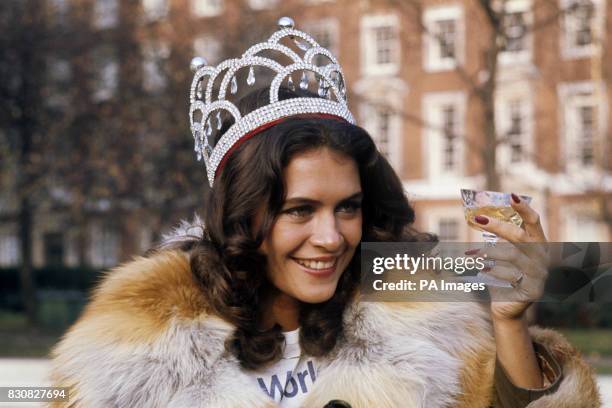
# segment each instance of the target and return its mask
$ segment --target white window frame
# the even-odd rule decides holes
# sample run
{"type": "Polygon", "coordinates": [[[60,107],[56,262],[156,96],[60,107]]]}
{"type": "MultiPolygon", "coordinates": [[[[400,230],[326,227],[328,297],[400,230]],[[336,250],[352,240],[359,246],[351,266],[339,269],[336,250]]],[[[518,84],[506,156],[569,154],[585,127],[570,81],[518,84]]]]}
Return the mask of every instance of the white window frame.
{"type": "Polygon", "coordinates": [[[115,266],[119,262],[121,243],[121,238],[116,230],[104,224],[92,224],[90,228],[89,253],[89,262],[92,267],[103,268],[115,266]]]}
{"type": "Polygon", "coordinates": [[[392,76],[398,74],[401,60],[400,25],[399,17],[395,14],[389,14],[387,15],[366,15],[361,18],[360,36],[361,42],[361,65],[363,74],[372,76],[383,75],[392,76]],[[376,59],[377,55],[376,28],[391,27],[395,34],[395,37],[391,43],[391,62],[382,64],[378,63],[376,59]]]}
{"type": "MultiPolygon", "coordinates": [[[[594,21],[592,25],[593,30],[592,35],[594,41],[590,44],[582,46],[576,46],[572,45],[573,40],[572,35],[574,33],[567,28],[571,25],[572,13],[563,13],[561,18],[560,41],[561,54],[563,59],[567,60],[587,58],[597,55],[601,52],[601,43],[605,35],[605,26],[606,2],[602,0],[591,0],[595,9],[594,21]]],[[[575,0],[560,0],[560,4],[561,10],[567,10],[575,0]]]]}
{"type": "Polygon", "coordinates": [[[222,50],[222,45],[220,41],[213,35],[208,33],[201,33],[196,36],[193,41],[193,49],[194,55],[205,58],[208,64],[217,64],[221,58],[222,50]]]}
{"type": "Polygon", "coordinates": [[[328,47],[323,44],[321,45],[328,49],[337,57],[339,52],[339,23],[337,18],[331,17],[322,18],[314,20],[306,21],[304,25],[304,30],[310,34],[319,43],[321,32],[327,32],[331,40],[330,42],[332,44],[328,47]]]}
{"type": "Polygon", "coordinates": [[[93,6],[93,25],[98,29],[107,29],[116,27],[119,22],[119,6],[120,8],[119,0],[95,0],[93,6]]]}
{"type": "Polygon", "coordinates": [[[45,99],[49,106],[56,106],[58,107],[67,106],[69,102],[69,94],[67,90],[73,77],[72,65],[68,59],[51,55],[47,57],[47,83],[49,91],[49,96],[45,99]]]}
{"type": "Polygon", "coordinates": [[[425,71],[430,72],[446,71],[455,69],[458,66],[463,65],[465,56],[465,32],[464,11],[462,5],[448,5],[450,6],[433,7],[427,8],[423,14],[423,24],[425,31],[422,36],[423,40],[423,64],[425,71]],[[456,29],[455,50],[455,58],[443,58],[439,55],[440,51],[439,42],[436,33],[436,22],[447,20],[454,20],[456,29]]]}
{"type": "Polygon", "coordinates": [[[533,23],[532,0],[511,0],[504,3],[505,8],[504,13],[523,13],[526,32],[524,38],[525,49],[518,51],[501,51],[498,55],[498,61],[503,65],[513,65],[519,63],[526,63],[531,62],[533,51],[533,40],[532,29],[533,23]]]}
{"type": "Polygon", "coordinates": [[[254,10],[268,10],[273,8],[279,5],[279,0],[247,0],[247,2],[250,8],[254,10]]]}
{"type": "Polygon", "coordinates": [[[558,94],[560,110],[560,122],[559,126],[561,137],[561,162],[566,164],[567,173],[575,175],[579,174],[587,178],[592,178],[591,182],[593,182],[602,158],[605,135],[607,135],[607,121],[608,105],[606,89],[604,84],[593,81],[578,81],[580,82],[563,83],[558,86],[558,94]],[[579,141],[576,136],[575,115],[577,107],[587,105],[595,107],[596,115],[596,129],[593,142],[594,146],[594,164],[586,166],[582,164],[580,158],[575,155],[579,150],[579,141]]]}
{"type": "Polygon", "coordinates": [[[101,46],[103,47],[95,51],[93,64],[95,71],[94,88],[92,94],[92,98],[96,103],[110,99],[115,96],[118,89],[119,81],[119,63],[117,51],[115,48],[108,46],[101,46]]]}
{"type": "Polygon", "coordinates": [[[423,154],[424,162],[427,170],[426,173],[429,179],[433,181],[441,179],[462,179],[465,172],[465,138],[467,103],[467,97],[464,91],[452,91],[450,92],[433,92],[424,94],[422,102],[422,110],[425,121],[423,132],[425,139],[423,144],[424,148],[423,154]],[[448,105],[454,105],[457,117],[457,145],[455,146],[457,159],[457,170],[446,170],[443,165],[444,157],[443,158],[444,136],[442,109],[448,105]]]}
{"type": "Polygon", "coordinates": [[[18,235],[14,232],[7,229],[2,229],[0,232],[0,267],[10,267],[19,265],[21,261],[21,254],[20,243],[18,235]]]}
{"type": "Polygon", "coordinates": [[[446,242],[463,242],[468,241],[468,236],[469,232],[467,224],[465,220],[464,211],[461,205],[454,205],[450,206],[446,205],[432,205],[425,209],[424,217],[427,221],[426,230],[439,234],[440,232],[439,228],[441,220],[455,220],[458,224],[458,235],[456,240],[448,241],[446,242]]]}
{"type": "Polygon", "coordinates": [[[533,163],[534,141],[534,123],[533,116],[534,108],[532,91],[528,83],[523,83],[519,84],[513,84],[512,87],[501,88],[495,95],[495,107],[496,127],[499,138],[506,138],[512,125],[511,116],[511,105],[516,101],[522,102],[520,107],[522,122],[521,144],[522,150],[522,159],[516,162],[512,162],[512,157],[511,147],[508,140],[499,144],[497,148],[497,168],[503,173],[505,169],[512,167],[527,165],[533,163]]]}
{"type": "Polygon", "coordinates": [[[359,110],[361,121],[364,127],[368,132],[376,143],[378,148],[379,139],[378,134],[380,124],[378,115],[381,110],[386,110],[391,115],[388,119],[388,136],[386,157],[394,169],[399,172],[401,168],[401,158],[402,145],[401,141],[402,131],[402,116],[396,108],[398,104],[392,104],[396,106],[391,106],[387,103],[375,101],[371,102],[363,102],[360,106],[359,110]]]}
{"type": "Polygon", "coordinates": [[[142,53],[143,89],[149,92],[157,92],[162,90],[168,85],[168,78],[166,77],[162,66],[169,56],[170,54],[170,47],[167,41],[149,41],[144,43],[143,46],[142,53]]]}
{"type": "Polygon", "coordinates": [[[224,7],[224,0],[190,0],[191,6],[191,11],[195,17],[212,17],[220,15],[223,11],[224,7]]]}
{"type": "Polygon", "coordinates": [[[442,242],[447,241],[453,242],[459,240],[460,236],[460,229],[459,225],[461,221],[459,219],[448,217],[443,217],[438,220],[438,230],[437,234],[442,242]],[[447,224],[454,225],[455,230],[455,236],[449,238],[444,236],[442,232],[442,228],[443,222],[447,224]]]}
{"type": "Polygon", "coordinates": [[[142,0],[142,6],[144,15],[146,21],[151,22],[157,21],[163,19],[168,15],[169,9],[169,0],[142,0]]]}

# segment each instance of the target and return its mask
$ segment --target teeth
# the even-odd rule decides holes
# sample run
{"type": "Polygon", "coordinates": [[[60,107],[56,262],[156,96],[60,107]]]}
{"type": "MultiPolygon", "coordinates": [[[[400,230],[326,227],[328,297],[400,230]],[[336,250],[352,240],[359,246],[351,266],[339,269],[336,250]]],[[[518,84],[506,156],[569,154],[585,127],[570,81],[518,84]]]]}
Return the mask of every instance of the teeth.
{"type": "Polygon", "coordinates": [[[296,259],[296,262],[303,266],[304,266],[310,269],[328,269],[334,266],[335,264],[335,260],[330,262],[312,261],[306,260],[296,259]]]}

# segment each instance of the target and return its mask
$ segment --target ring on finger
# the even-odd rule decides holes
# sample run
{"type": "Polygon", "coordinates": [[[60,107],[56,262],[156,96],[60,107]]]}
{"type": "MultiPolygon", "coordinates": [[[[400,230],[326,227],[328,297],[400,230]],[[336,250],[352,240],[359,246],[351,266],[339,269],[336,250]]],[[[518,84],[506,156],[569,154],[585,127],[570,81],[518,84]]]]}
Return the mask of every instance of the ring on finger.
{"type": "Polygon", "coordinates": [[[524,278],[524,273],[522,272],[520,272],[520,274],[515,280],[511,282],[511,286],[515,289],[520,285],[524,278]]]}

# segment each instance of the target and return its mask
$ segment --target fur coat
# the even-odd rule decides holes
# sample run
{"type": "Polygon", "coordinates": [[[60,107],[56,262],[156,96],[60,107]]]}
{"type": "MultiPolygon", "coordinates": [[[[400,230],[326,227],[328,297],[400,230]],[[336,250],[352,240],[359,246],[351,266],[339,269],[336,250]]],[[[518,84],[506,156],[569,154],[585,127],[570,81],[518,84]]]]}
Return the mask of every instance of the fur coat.
{"type": "MultiPolygon", "coordinates": [[[[260,388],[252,376],[240,369],[236,359],[224,351],[224,340],[233,330],[233,326],[206,311],[206,303],[191,272],[187,254],[177,250],[164,250],[145,258],[138,258],[109,272],[94,292],[82,315],[54,349],[52,379],[55,386],[71,386],[70,402],[57,407],[206,407],[223,408],[276,406],[260,388]]],[[[487,309],[480,303],[369,303],[356,300],[345,311],[345,334],[330,355],[317,360],[319,371],[316,382],[307,397],[304,407],[320,408],[333,399],[344,399],[355,408],[378,407],[459,407],[487,408],[492,403],[495,356],[495,345],[487,309]]],[[[575,349],[559,334],[550,330],[531,328],[531,334],[535,341],[547,347],[563,368],[563,378],[558,390],[531,403],[530,408],[569,407],[599,407],[598,393],[592,370],[583,362],[575,349]]]]}

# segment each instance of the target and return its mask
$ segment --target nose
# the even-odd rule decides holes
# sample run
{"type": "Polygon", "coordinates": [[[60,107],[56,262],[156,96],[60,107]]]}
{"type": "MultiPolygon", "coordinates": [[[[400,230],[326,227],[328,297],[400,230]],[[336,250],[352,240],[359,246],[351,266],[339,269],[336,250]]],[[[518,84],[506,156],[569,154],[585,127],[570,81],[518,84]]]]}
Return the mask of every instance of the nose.
{"type": "Polygon", "coordinates": [[[314,224],[314,225],[310,240],[313,245],[324,249],[329,252],[338,252],[342,247],[344,243],[344,238],[338,227],[337,219],[332,215],[322,215],[314,224]]]}

